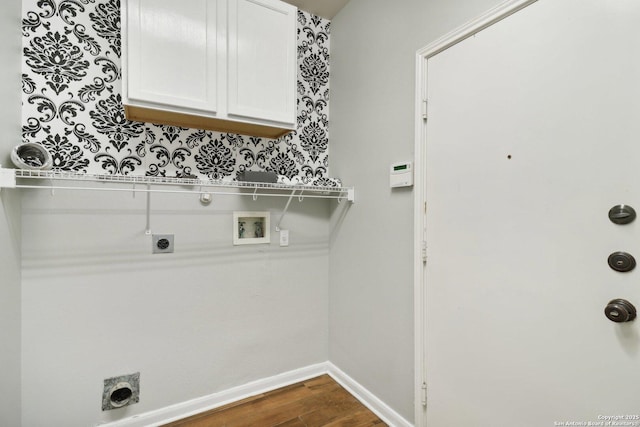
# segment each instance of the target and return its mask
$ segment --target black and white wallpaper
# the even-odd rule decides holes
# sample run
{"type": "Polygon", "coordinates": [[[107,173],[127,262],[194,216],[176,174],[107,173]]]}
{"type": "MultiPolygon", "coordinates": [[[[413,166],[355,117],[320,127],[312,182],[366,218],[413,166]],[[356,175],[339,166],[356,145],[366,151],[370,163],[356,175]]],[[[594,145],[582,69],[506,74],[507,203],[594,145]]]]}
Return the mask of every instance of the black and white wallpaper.
{"type": "Polygon", "coordinates": [[[128,121],[124,116],[121,94],[120,0],[23,0],[22,142],[34,142],[44,145],[54,158],[54,170],[72,171],[96,174],[122,174],[177,177],[196,176],[203,178],[234,180],[240,171],[272,171],[278,173],[281,182],[323,185],[336,185],[328,176],[329,67],[330,21],[302,11],[298,12],[298,101],[297,131],[277,140],[179,127],[128,121]]]}

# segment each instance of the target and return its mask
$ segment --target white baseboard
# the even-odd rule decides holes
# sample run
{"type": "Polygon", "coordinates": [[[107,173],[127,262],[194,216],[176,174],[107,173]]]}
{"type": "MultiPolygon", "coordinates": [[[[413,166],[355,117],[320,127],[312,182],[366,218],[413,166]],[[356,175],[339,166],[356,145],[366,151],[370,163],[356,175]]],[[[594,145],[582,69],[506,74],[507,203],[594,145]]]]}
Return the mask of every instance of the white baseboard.
{"type": "Polygon", "coordinates": [[[148,412],[110,423],[102,424],[101,427],[155,427],[219,407],[240,400],[328,373],[327,362],[324,362],[279,374],[216,393],[148,412]]]}
{"type": "Polygon", "coordinates": [[[101,424],[101,427],[155,427],[219,407],[240,400],[312,378],[324,374],[328,374],[381,419],[391,427],[413,427],[411,424],[374,395],[330,362],[323,362],[255,381],[220,392],[209,395],[130,417],[122,420],[101,424]]]}
{"type": "Polygon", "coordinates": [[[328,369],[328,374],[338,383],[348,391],[369,409],[373,412],[382,420],[391,427],[413,427],[413,424],[405,419],[372,393],[350,377],[336,366],[330,362],[326,362],[328,369]]]}

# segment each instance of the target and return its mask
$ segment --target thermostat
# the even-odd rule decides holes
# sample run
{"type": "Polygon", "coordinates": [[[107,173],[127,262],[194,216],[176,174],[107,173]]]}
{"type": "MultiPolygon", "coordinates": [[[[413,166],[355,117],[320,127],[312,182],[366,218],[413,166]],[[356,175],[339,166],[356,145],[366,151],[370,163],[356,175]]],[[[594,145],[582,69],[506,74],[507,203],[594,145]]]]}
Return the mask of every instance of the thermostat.
{"type": "Polygon", "coordinates": [[[398,162],[400,163],[395,163],[390,166],[390,188],[413,186],[413,162],[398,162]]]}

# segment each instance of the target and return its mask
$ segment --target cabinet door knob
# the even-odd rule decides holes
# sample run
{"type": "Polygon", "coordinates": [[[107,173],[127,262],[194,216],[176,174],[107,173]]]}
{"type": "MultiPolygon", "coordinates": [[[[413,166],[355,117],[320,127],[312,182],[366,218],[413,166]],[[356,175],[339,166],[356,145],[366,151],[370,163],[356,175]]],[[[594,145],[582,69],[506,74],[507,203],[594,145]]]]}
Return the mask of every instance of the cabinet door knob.
{"type": "Polygon", "coordinates": [[[618,323],[626,322],[634,320],[636,317],[636,310],[634,306],[628,301],[624,299],[614,299],[609,302],[605,308],[604,312],[607,318],[612,321],[618,323]]]}

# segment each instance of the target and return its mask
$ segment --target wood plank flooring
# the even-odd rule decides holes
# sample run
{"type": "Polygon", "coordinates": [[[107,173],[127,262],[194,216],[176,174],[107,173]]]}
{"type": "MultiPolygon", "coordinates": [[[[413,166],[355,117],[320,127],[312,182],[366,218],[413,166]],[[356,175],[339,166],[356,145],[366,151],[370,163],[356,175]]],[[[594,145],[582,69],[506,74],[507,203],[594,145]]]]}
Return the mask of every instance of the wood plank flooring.
{"type": "Polygon", "coordinates": [[[253,397],[165,425],[164,427],[310,427],[361,427],[370,426],[383,427],[387,425],[338,384],[328,374],[253,397]]]}

